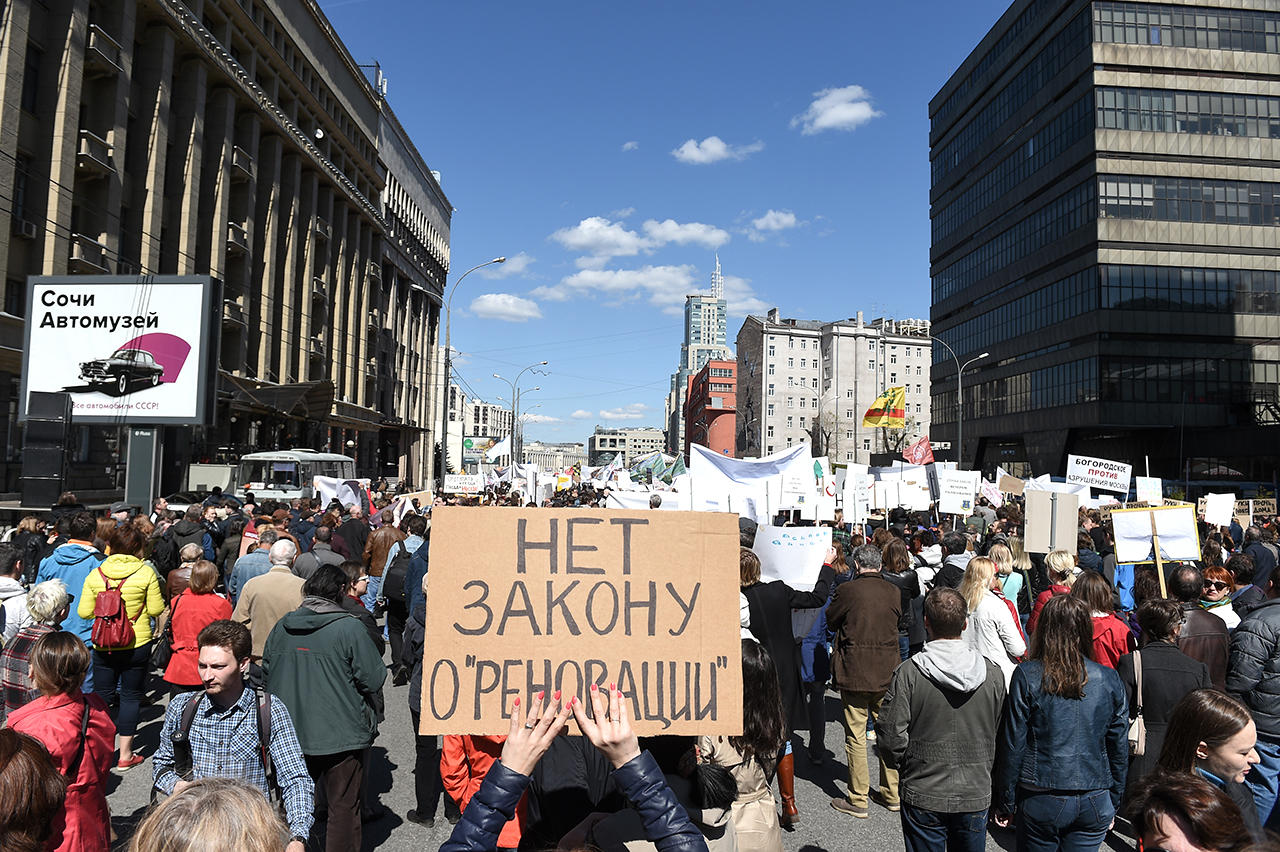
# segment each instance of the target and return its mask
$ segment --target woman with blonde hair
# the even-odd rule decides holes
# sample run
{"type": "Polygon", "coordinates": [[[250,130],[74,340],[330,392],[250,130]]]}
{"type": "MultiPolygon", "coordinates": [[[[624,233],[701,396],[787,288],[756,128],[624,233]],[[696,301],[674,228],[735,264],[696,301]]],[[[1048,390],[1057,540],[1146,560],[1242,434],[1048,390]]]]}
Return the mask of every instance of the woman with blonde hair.
{"type": "Polygon", "coordinates": [[[279,852],[290,843],[289,829],[257,788],[242,781],[226,778],[208,778],[195,781],[153,807],[139,825],[130,841],[129,852],[208,852],[212,850],[236,850],[240,852],[279,852]]]}
{"type": "Polygon", "coordinates": [[[1045,604],[1050,598],[1069,593],[1074,582],[1076,573],[1076,560],[1069,552],[1056,549],[1045,556],[1045,567],[1050,583],[1050,587],[1038,595],[1027,623],[1026,628],[1028,633],[1034,633],[1038,622],[1039,615],[1045,604]]]}
{"type": "Polygon", "coordinates": [[[999,587],[996,564],[988,557],[974,557],[967,565],[958,590],[965,599],[969,615],[962,637],[972,647],[1000,668],[1008,685],[1019,660],[1026,652],[1027,647],[1012,607],[998,591],[999,587]]]}

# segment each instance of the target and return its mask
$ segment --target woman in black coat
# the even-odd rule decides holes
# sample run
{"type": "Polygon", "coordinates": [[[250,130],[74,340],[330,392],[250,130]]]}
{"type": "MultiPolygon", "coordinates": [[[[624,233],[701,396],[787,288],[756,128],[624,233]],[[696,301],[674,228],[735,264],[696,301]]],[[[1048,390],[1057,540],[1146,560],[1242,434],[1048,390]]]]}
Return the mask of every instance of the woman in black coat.
{"type": "Polygon", "coordinates": [[[909,548],[903,540],[895,537],[885,545],[882,552],[883,577],[901,590],[901,615],[898,623],[900,655],[904,661],[922,649],[927,637],[923,622],[923,594],[917,573],[911,566],[911,556],[909,548]]]}
{"type": "Polygon", "coordinates": [[[1131,756],[1126,787],[1130,789],[1157,765],[1173,709],[1184,696],[1195,690],[1212,686],[1206,665],[1188,656],[1178,649],[1177,640],[1182,624],[1182,609],[1176,602],[1163,599],[1153,599],[1143,602],[1137,612],[1137,620],[1142,630],[1145,643],[1138,652],[1122,656],[1117,663],[1117,671],[1127,693],[1130,719],[1136,718],[1138,705],[1134,658],[1141,657],[1143,717],[1146,729],[1146,743],[1143,755],[1131,756]]]}
{"type": "Polygon", "coordinates": [[[788,825],[799,819],[794,797],[794,759],[791,748],[792,719],[804,719],[805,707],[800,675],[800,646],[793,632],[792,611],[822,607],[826,602],[835,573],[829,563],[836,557],[834,548],[830,549],[813,590],[809,592],[796,591],[781,581],[760,582],[760,565],[758,557],[748,548],[742,547],[740,551],[740,575],[741,591],[748,603],[750,632],[771,655],[777,669],[782,704],[785,716],[787,741],[777,767],[780,792],[783,800],[783,824],[788,825]]]}

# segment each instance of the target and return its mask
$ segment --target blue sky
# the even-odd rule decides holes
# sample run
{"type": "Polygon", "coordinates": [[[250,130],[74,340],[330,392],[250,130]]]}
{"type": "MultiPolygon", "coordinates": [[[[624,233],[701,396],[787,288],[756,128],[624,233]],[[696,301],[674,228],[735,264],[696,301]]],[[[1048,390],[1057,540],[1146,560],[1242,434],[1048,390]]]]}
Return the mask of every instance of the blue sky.
{"type": "Polygon", "coordinates": [[[545,358],[550,376],[525,375],[522,409],[531,414],[525,440],[584,441],[595,425],[662,425],[663,402],[679,353],[684,294],[707,289],[717,250],[728,282],[730,347],[746,313],[778,306],[785,316],[829,320],[855,315],[928,318],[928,101],[1008,6],[1006,0],[776,3],[644,2],[610,3],[365,0],[321,0],[321,6],[359,63],[379,61],[389,81],[389,100],[454,205],[451,279],[484,260],[505,254],[509,263],[468,276],[454,297],[452,339],[463,384],[490,402],[511,392],[493,373],[508,377],[545,358]]]}

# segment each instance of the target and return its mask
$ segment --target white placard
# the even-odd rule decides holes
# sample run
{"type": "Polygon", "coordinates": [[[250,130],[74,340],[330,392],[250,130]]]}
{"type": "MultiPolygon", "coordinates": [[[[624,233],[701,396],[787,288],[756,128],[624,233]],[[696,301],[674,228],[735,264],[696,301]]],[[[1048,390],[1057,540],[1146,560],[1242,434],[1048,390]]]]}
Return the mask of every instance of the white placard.
{"type": "Polygon", "coordinates": [[[1172,561],[1200,559],[1200,551],[1194,506],[1189,505],[1154,509],[1138,509],[1116,510],[1111,513],[1116,549],[1117,563],[1153,562],[1151,516],[1155,515],[1156,531],[1159,536],[1162,559],[1172,561]]]}
{"type": "Polygon", "coordinates": [[[1109,460],[1075,455],[1069,455],[1066,476],[1067,483],[1086,486],[1091,488],[1124,494],[1129,492],[1132,469],[1131,465],[1109,460]]]}
{"type": "Polygon", "coordinates": [[[443,490],[447,493],[478,494],[484,491],[485,485],[483,476],[478,474],[446,474],[444,478],[443,490]]]}
{"type": "Polygon", "coordinates": [[[938,479],[940,496],[939,503],[939,512],[945,514],[959,515],[967,517],[973,512],[979,474],[975,471],[953,470],[937,467],[936,474],[938,479]]]}
{"type": "Polygon", "coordinates": [[[900,505],[910,511],[928,511],[932,503],[931,493],[927,483],[914,483],[905,481],[900,484],[899,497],[900,505]]]}
{"type": "Polygon", "coordinates": [[[1136,491],[1136,498],[1138,502],[1145,502],[1155,505],[1163,502],[1162,481],[1159,477],[1138,476],[1134,478],[1136,491]]]}
{"type": "Polygon", "coordinates": [[[850,464],[845,471],[843,498],[843,506],[846,521],[856,524],[864,522],[869,514],[871,497],[871,482],[866,465],[850,464]]]}
{"type": "Polygon", "coordinates": [[[832,540],[832,531],[830,527],[779,527],[759,525],[752,549],[759,558],[761,565],[761,581],[766,582],[780,580],[797,591],[812,591],[817,580],[832,540]]]}
{"type": "Polygon", "coordinates": [[[1236,495],[1232,493],[1207,493],[1205,497],[1205,507],[1204,516],[1206,523],[1216,526],[1227,526],[1231,524],[1234,514],[1236,495]]]}
{"type": "Polygon", "coordinates": [[[987,499],[991,506],[997,508],[1003,505],[1004,495],[1000,490],[996,483],[988,482],[984,480],[980,485],[981,495],[987,499]]]}

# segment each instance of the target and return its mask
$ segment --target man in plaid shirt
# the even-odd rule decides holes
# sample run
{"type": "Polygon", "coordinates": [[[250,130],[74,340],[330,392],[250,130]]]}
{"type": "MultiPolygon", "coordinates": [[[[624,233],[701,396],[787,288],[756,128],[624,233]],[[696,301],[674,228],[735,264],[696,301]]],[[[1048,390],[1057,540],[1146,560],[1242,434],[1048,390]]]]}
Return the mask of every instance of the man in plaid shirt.
{"type": "MultiPolygon", "coordinates": [[[[199,634],[199,670],[205,689],[203,693],[187,692],[174,697],[169,703],[158,749],[153,757],[154,785],[161,793],[174,794],[198,778],[231,777],[253,784],[269,797],[270,791],[260,752],[257,693],[245,685],[252,643],[249,629],[237,622],[222,620],[207,625],[199,634]],[[180,726],[184,710],[195,695],[200,696],[189,734],[193,777],[181,780],[175,770],[174,736],[180,726]]],[[[313,822],[314,790],[288,710],[281,700],[271,695],[269,750],[292,838],[285,852],[303,852],[313,822]]]]}

